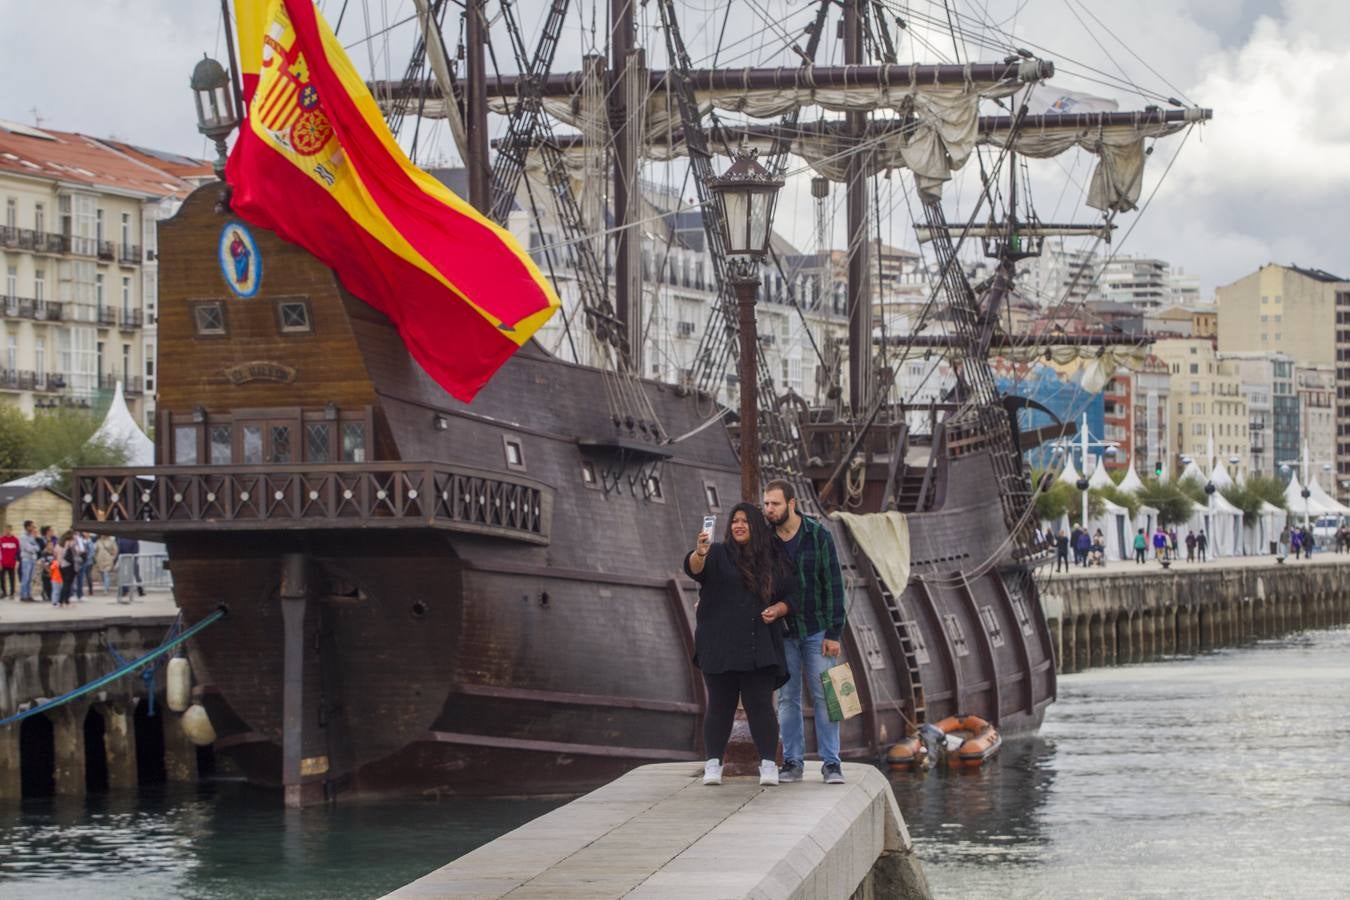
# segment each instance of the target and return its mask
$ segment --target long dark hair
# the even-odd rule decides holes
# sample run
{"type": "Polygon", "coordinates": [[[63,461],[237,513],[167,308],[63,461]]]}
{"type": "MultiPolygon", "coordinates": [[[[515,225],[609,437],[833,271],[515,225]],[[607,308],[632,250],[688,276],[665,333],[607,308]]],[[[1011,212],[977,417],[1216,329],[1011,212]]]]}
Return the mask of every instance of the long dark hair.
{"type": "Polygon", "coordinates": [[[747,501],[736,505],[729,516],[724,536],[724,545],[730,559],[736,566],[746,589],[760,597],[766,606],[771,600],[775,579],[783,565],[782,552],[777,545],[772,532],[760,509],[747,501]],[[744,545],[737,542],[732,535],[731,526],[737,512],[745,512],[750,533],[748,542],[744,545]]]}

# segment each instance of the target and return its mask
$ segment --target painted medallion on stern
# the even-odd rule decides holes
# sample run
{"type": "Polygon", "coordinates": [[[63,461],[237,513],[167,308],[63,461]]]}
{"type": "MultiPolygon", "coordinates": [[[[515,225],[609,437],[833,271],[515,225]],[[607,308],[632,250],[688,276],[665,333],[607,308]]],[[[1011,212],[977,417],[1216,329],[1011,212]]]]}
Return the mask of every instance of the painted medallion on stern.
{"type": "Polygon", "coordinates": [[[249,229],[241,222],[231,221],[222,228],[218,249],[218,257],[221,273],[233,293],[241,299],[249,299],[256,295],[261,285],[262,273],[262,260],[256,243],[249,229]]]}

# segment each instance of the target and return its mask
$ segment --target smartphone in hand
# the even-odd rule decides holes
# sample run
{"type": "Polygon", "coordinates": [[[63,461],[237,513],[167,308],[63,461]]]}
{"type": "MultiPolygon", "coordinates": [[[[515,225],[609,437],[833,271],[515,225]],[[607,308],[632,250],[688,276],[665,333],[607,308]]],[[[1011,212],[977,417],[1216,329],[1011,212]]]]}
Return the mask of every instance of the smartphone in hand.
{"type": "Polygon", "coordinates": [[[707,534],[710,542],[713,539],[717,516],[713,515],[706,515],[703,519],[701,532],[707,534]]]}

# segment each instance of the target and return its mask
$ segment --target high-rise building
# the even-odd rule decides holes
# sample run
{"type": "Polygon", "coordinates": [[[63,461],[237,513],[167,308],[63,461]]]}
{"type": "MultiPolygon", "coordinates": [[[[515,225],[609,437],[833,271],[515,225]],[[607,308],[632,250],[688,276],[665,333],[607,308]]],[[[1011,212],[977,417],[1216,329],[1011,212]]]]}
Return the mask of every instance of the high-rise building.
{"type": "Polygon", "coordinates": [[[1296,457],[1299,451],[1300,431],[1300,403],[1295,391],[1295,362],[1283,353],[1241,353],[1219,353],[1219,359],[1235,367],[1239,375],[1242,393],[1247,400],[1250,448],[1247,463],[1248,471],[1269,476],[1278,475],[1280,464],[1296,457]]]}
{"type": "Polygon", "coordinates": [[[0,267],[5,279],[0,285],[0,397],[28,412],[54,406],[91,406],[118,382],[123,384],[129,407],[145,428],[153,425],[154,329],[156,286],[155,222],[171,213],[197,182],[215,177],[208,163],[78,134],[0,122],[0,267]]]}
{"type": "Polygon", "coordinates": [[[1350,499],[1350,367],[1350,281],[1322,270],[1270,263],[1234,282],[1217,288],[1219,348],[1225,352],[1272,351],[1285,353],[1301,366],[1333,366],[1334,377],[1333,420],[1334,451],[1327,459],[1336,473],[1335,484],[1323,486],[1343,502],[1350,499]]]}
{"type": "Polygon", "coordinates": [[[1181,472],[1181,456],[1194,458],[1206,467],[1209,463],[1210,438],[1213,437],[1213,450],[1218,459],[1226,461],[1233,455],[1244,461],[1251,458],[1247,400],[1243,393],[1241,376],[1234,362],[1219,359],[1212,339],[1196,338],[1176,338],[1156,341],[1153,352],[1170,367],[1172,413],[1171,472],[1181,472]]]}

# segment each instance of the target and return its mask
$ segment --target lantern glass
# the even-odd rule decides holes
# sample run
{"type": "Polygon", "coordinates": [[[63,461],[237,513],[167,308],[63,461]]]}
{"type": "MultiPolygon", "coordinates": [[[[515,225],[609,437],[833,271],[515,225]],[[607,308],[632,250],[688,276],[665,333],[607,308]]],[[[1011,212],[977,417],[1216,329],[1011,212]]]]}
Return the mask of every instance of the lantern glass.
{"type": "Polygon", "coordinates": [[[748,252],[756,256],[765,254],[768,248],[769,226],[771,216],[773,195],[765,191],[756,191],[749,195],[750,213],[748,227],[748,252]]]}
{"type": "Polygon", "coordinates": [[[749,253],[748,237],[749,231],[749,195],[741,190],[731,189],[723,193],[723,203],[727,223],[728,241],[727,252],[736,255],[749,253]]]}

